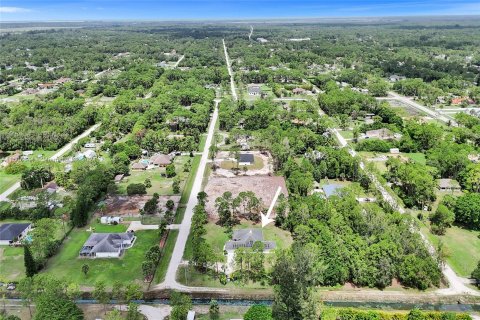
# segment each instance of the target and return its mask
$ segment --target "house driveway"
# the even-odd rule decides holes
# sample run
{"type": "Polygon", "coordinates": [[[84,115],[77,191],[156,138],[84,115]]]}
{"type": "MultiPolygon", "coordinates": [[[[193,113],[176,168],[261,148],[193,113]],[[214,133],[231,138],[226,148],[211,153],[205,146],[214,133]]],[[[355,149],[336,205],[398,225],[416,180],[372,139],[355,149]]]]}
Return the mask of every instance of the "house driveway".
{"type": "Polygon", "coordinates": [[[142,221],[132,221],[129,226],[127,230],[127,232],[130,231],[149,230],[158,230],[158,225],[144,225],[140,222],[142,221]]]}

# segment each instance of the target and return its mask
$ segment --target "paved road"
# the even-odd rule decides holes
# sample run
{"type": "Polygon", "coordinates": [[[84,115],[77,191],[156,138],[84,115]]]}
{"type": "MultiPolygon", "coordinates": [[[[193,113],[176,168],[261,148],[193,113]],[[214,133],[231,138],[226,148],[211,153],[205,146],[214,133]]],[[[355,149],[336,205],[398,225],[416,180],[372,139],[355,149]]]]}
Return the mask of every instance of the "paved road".
{"type": "MultiPolygon", "coordinates": [[[[81,134],[72,140],[67,144],[55,153],[51,158],[49,159],[54,161],[59,159],[60,158],[66,153],[81,139],[87,136],[93,131],[97,129],[100,125],[100,123],[91,127],[81,134]]],[[[9,201],[8,198],[13,192],[19,188],[20,188],[20,182],[17,182],[4,192],[0,195],[0,202],[3,201],[9,201]]]]}
{"type": "MultiPolygon", "coordinates": [[[[444,276],[449,283],[449,287],[444,289],[440,289],[436,291],[439,294],[445,295],[466,294],[477,296],[480,296],[480,291],[475,290],[465,285],[465,279],[458,276],[455,273],[448,264],[445,264],[442,271],[444,276]]],[[[382,195],[383,199],[393,207],[403,214],[407,212],[386,189],[382,185],[378,180],[375,175],[367,171],[365,171],[382,195]]],[[[357,153],[353,149],[348,147],[347,141],[343,138],[337,129],[331,129],[337,138],[341,147],[347,147],[350,154],[354,157],[357,153]]],[[[424,235],[420,231],[420,234],[431,254],[435,254],[435,249],[424,235]]],[[[363,171],[366,168],[362,160],[359,165],[363,171]]]]}
{"type": "Polygon", "coordinates": [[[154,289],[161,289],[165,288],[181,290],[186,287],[176,282],[176,276],[179,265],[181,264],[183,255],[191,226],[191,221],[193,214],[193,210],[198,201],[197,200],[197,195],[201,190],[203,178],[209,155],[209,151],[212,141],[215,129],[215,124],[218,118],[218,106],[219,100],[215,100],[215,107],[209,126],[208,133],[205,145],[189,198],[183,220],[179,228],[179,232],[169,265],[167,271],[164,283],[156,286],[154,289]]]}
{"type": "Polygon", "coordinates": [[[222,43],[223,43],[225,57],[227,66],[228,72],[230,76],[231,91],[234,102],[238,100],[238,97],[236,91],[234,77],[233,71],[232,71],[230,58],[229,58],[226,46],[225,41],[226,40],[222,39],[222,43]]]}
{"type": "Polygon", "coordinates": [[[391,99],[397,100],[425,113],[430,116],[445,123],[451,123],[452,125],[456,125],[455,121],[448,117],[444,115],[443,115],[437,111],[433,110],[418,103],[410,98],[400,95],[392,91],[389,92],[389,97],[383,98],[377,98],[377,100],[393,100],[391,99]]]}

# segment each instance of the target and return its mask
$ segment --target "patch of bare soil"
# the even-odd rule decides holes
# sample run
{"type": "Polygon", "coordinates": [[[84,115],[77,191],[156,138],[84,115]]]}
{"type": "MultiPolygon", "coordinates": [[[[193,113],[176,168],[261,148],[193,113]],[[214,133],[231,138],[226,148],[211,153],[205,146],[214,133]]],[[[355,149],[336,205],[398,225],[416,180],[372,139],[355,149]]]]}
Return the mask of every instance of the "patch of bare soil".
{"type": "MultiPolygon", "coordinates": [[[[140,216],[139,210],[142,209],[147,201],[152,198],[152,196],[144,195],[135,195],[133,196],[114,196],[108,197],[105,201],[106,207],[102,209],[98,209],[96,213],[97,216],[103,216],[107,215],[135,217],[140,216]]],[[[180,200],[180,196],[159,196],[159,202],[158,207],[164,212],[167,210],[166,205],[167,200],[173,200],[175,204],[174,212],[177,208],[178,204],[180,200]]]]}
{"type": "Polygon", "coordinates": [[[208,196],[208,201],[205,208],[210,215],[216,215],[215,204],[215,200],[225,192],[230,191],[235,198],[240,192],[247,191],[251,191],[255,193],[257,198],[261,198],[263,203],[264,207],[268,208],[272,201],[278,187],[282,187],[282,192],[286,197],[288,194],[285,179],[279,176],[238,176],[229,178],[225,177],[211,176],[204,190],[208,196]]]}

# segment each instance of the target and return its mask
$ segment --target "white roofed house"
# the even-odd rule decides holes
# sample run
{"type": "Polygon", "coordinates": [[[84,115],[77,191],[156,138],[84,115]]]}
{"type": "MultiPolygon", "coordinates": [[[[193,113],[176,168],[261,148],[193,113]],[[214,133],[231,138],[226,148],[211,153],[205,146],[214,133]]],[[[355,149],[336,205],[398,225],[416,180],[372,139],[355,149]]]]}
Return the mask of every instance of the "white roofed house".
{"type": "Polygon", "coordinates": [[[136,239],[135,233],[131,232],[125,233],[92,233],[83,246],[79,253],[79,257],[92,258],[119,258],[123,254],[125,250],[133,246],[136,239]]]}
{"type": "Polygon", "coordinates": [[[389,140],[396,139],[394,140],[399,140],[402,136],[402,135],[398,133],[394,133],[388,129],[387,128],[383,128],[381,129],[368,131],[360,136],[360,139],[372,139],[389,140]]]}

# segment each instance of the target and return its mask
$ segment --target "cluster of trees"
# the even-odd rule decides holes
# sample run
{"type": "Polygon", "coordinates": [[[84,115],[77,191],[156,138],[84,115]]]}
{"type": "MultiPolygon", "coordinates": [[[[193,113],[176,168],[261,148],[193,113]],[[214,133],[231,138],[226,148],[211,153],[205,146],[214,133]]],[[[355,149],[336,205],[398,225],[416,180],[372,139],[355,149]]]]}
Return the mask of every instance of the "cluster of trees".
{"type": "Polygon", "coordinates": [[[54,219],[44,218],[35,222],[33,230],[29,233],[31,237],[31,242],[24,244],[24,263],[27,277],[31,277],[43,268],[48,258],[52,257],[58,250],[63,240],[56,238],[58,227],[58,225],[54,219]]]}
{"type": "Polygon", "coordinates": [[[104,281],[96,281],[92,294],[93,298],[104,307],[104,312],[108,320],[119,320],[124,319],[119,313],[118,311],[112,311],[107,314],[107,306],[113,298],[115,300],[120,304],[125,304],[128,306],[126,320],[141,320],[145,318],[138,310],[138,304],[134,301],[142,299],[143,293],[140,286],[136,283],[132,282],[125,284],[120,281],[115,281],[110,290],[109,291],[104,281]]]}
{"type": "Polygon", "coordinates": [[[263,209],[263,204],[262,199],[257,198],[255,194],[251,191],[241,191],[237,197],[233,197],[231,192],[228,191],[223,193],[224,194],[215,200],[215,205],[219,218],[219,224],[223,226],[228,226],[230,227],[236,224],[241,217],[249,219],[253,221],[259,221],[261,213],[263,209]]]}
{"type": "Polygon", "coordinates": [[[154,274],[159,262],[160,262],[161,254],[161,250],[159,246],[152,246],[145,254],[145,258],[142,264],[142,270],[144,278],[150,281],[153,279],[154,274]]]}
{"type": "Polygon", "coordinates": [[[92,107],[84,107],[84,100],[80,98],[67,99],[63,97],[59,97],[50,101],[46,96],[43,100],[39,98],[31,100],[23,100],[19,105],[15,105],[11,107],[4,106],[0,106],[0,113],[2,116],[2,129],[0,129],[0,149],[5,150],[33,150],[37,149],[52,150],[57,150],[94,123],[96,116],[96,110],[92,107]]]}
{"type": "MultiPolygon", "coordinates": [[[[289,205],[289,213],[282,226],[292,232],[295,240],[292,250],[283,255],[290,254],[294,256],[304,251],[306,256],[300,259],[304,264],[308,256],[312,271],[310,275],[313,285],[336,285],[351,281],[357,285],[383,288],[390,285],[393,278],[397,278],[406,286],[424,289],[439,284],[441,276],[438,263],[429,253],[419,235],[411,232],[412,218],[397,213],[387,214],[377,205],[360,206],[356,200],[353,192],[345,190],[340,197],[334,196],[327,199],[322,199],[315,195],[294,199],[290,194],[289,205]]],[[[278,260],[284,263],[288,259],[283,256],[278,260]]]]}
{"type": "Polygon", "coordinates": [[[28,277],[21,280],[17,288],[22,298],[29,307],[30,314],[34,320],[48,319],[59,320],[63,319],[74,320],[84,320],[84,315],[80,308],[75,304],[75,300],[79,298],[81,293],[79,286],[77,284],[64,281],[47,274],[39,274],[32,277],[28,277]],[[33,314],[31,304],[35,304],[35,311],[33,314]]]}
{"type": "Polygon", "coordinates": [[[197,195],[198,203],[194,208],[194,212],[192,218],[192,225],[190,234],[192,245],[192,258],[190,262],[195,268],[203,272],[206,272],[210,266],[216,263],[218,256],[214,252],[211,246],[209,245],[204,237],[206,233],[205,225],[208,221],[208,216],[204,206],[208,195],[204,192],[201,192],[197,195]]]}
{"type": "Polygon", "coordinates": [[[412,161],[406,162],[406,163],[396,158],[389,158],[386,163],[388,171],[385,175],[386,179],[393,184],[393,188],[403,201],[407,207],[416,207],[421,209],[433,202],[436,198],[435,191],[437,186],[433,173],[428,171],[427,167],[412,161]]]}
{"type": "Polygon", "coordinates": [[[266,276],[265,263],[264,245],[261,241],[256,241],[251,248],[247,248],[243,247],[236,249],[234,253],[234,262],[235,272],[231,276],[232,279],[241,281],[242,282],[246,282],[251,281],[255,282],[264,280],[266,276]]]}
{"type": "Polygon", "coordinates": [[[40,188],[43,188],[46,183],[51,181],[54,179],[54,175],[48,167],[42,166],[36,166],[31,168],[27,169],[22,173],[21,180],[21,185],[22,189],[29,190],[40,188]]]}
{"type": "Polygon", "coordinates": [[[112,169],[101,164],[98,165],[85,172],[85,175],[78,180],[78,187],[76,200],[72,205],[72,210],[70,216],[73,226],[78,227],[82,227],[86,225],[90,217],[90,213],[97,200],[107,193],[109,186],[113,184],[113,174],[112,169]]]}

